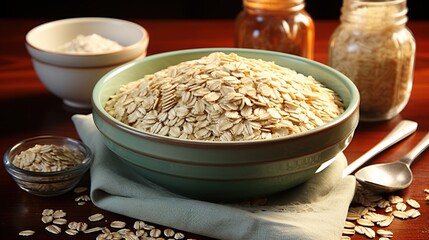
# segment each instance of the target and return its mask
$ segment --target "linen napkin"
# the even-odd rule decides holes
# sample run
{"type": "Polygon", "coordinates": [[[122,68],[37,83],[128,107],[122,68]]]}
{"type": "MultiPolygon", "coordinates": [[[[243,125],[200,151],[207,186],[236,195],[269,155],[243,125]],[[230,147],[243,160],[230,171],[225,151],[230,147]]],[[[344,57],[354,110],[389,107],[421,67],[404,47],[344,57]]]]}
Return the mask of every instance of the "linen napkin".
{"type": "Polygon", "coordinates": [[[121,169],[121,159],[104,145],[101,134],[95,126],[91,114],[87,115],[78,114],[71,117],[80,137],[95,153],[95,160],[90,170],[91,182],[91,199],[96,206],[102,209],[141,220],[217,239],[272,239],[315,239],[338,240],[341,236],[349,205],[353,197],[355,189],[355,180],[353,176],[342,177],[342,172],[347,163],[345,156],[340,153],[332,164],[309,180],[297,187],[269,197],[262,202],[258,201],[252,202],[224,204],[196,200],[172,193],[142,177],[121,169]]]}

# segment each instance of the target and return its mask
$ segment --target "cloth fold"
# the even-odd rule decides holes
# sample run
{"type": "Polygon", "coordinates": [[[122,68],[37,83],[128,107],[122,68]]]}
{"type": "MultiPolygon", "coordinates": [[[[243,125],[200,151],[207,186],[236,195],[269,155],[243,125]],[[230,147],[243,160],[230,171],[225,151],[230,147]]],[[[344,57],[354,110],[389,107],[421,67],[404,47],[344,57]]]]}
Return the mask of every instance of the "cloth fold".
{"type": "Polygon", "coordinates": [[[77,114],[71,117],[81,140],[94,151],[95,159],[90,171],[91,181],[91,197],[94,204],[99,208],[137,219],[217,239],[272,239],[318,239],[335,240],[340,239],[349,205],[353,197],[355,189],[355,180],[353,176],[342,177],[343,170],[347,164],[347,160],[343,154],[339,154],[333,163],[308,181],[294,188],[258,201],[224,204],[208,202],[191,199],[173,193],[122,167],[122,160],[104,145],[102,136],[94,124],[91,114],[87,115],[77,114]]]}

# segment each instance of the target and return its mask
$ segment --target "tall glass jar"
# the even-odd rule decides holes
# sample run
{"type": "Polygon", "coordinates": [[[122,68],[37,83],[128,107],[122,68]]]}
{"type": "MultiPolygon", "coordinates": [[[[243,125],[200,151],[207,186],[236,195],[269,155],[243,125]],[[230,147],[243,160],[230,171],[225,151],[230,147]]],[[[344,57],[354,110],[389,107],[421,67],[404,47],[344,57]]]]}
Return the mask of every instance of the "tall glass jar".
{"type": "Polygon", "coordinates": [[[305,5],[304,0],[243,0],[243,11],[236,17],[236,30],[235,43],[236,47],[247,48],[252,48],[270,50],[293,54],[311,59],[313,58],[315,32],[314,23],[311,17],[304,9],[305,5]]]}
{"type": "Polygon", "coordinates": [[[377,121],[388,120],[399,114],[405,107],[409,100],[412,88],[416,43],[411,31],[406,27],[407,19],[407,11],[406,0],[343,0],[340,19],[341,23],[331,36],[329,50],[329,65],[340,71],[353,80],[359,90],[361,96],[360,111],[360,120],[365,121],[377,121]]]}

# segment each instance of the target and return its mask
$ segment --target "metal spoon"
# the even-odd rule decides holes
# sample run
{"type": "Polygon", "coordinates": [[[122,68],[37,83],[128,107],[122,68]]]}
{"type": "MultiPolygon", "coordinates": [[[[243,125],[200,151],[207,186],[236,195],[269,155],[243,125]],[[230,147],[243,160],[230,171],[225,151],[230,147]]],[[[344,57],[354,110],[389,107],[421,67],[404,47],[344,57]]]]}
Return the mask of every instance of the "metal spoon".
{"type": "Polygon", "coordinates": [[[376,145],[371,149],[353,162],[346,167],[343,173],[343,177],[349,175],[376,155],[381,152],[405,138],[415,132],[418,124],[416,122],[408,120],[402,120],[395,128],[376,145]]]}
{"type": "Polygon", "coordinates": [[[375,192],[391,192],[401,190],[407,188],[411,183],[413,179],[413,175],[410,166],[413,162],[429,145],[429,133],[427,133],[423,139],[409,152],[399,160],[395,162],[371,165],[363,168],[355,174],[357,180],[365,187],[375,192]]]}

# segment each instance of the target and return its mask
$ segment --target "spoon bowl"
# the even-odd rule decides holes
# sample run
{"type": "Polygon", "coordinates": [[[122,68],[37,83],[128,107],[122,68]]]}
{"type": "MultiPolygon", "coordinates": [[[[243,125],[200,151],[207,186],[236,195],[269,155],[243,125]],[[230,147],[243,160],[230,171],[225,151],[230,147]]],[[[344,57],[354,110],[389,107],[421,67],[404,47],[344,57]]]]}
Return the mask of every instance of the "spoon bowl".
{"type": "Polygon", "coordinates": [[[389,163],[371,165],[360,170],[355,174],[357,181],[366,187],[366,188],[375,192],[392,192],[396,191],[401,190],[408,187],[412,183],[413,176],[412,172],[409,166],[402,162],[398,161],[389,163]]]}
{"type": "Polygon", "coordinates": [[[356,172],[355,176],[358,182],[366,188],[371,190],[375,192],[392,192],[402,190],[408,187],[412,183],[413,175],[410,166],[415,159],[429,146],[429,133],[427,133],[423,139],[408,153],[398,161],[389,163],[377,164],[371,165],[363,168],[356,172]]]}

